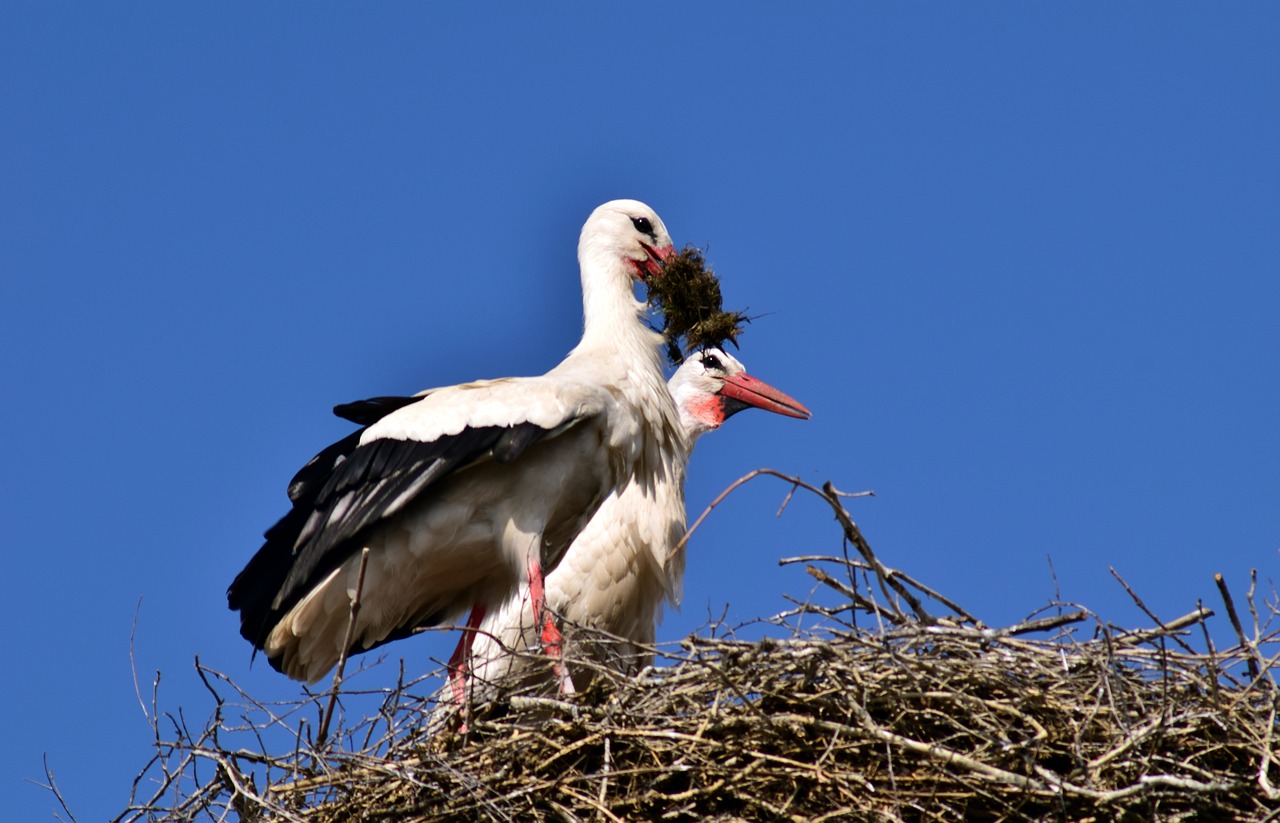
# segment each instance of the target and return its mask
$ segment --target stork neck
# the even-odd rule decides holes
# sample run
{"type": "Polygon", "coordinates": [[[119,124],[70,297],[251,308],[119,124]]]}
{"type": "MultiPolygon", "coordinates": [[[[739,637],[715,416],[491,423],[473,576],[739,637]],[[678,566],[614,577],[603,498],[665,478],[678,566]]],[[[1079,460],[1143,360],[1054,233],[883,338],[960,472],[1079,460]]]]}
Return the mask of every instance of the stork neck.
{"type": "Polygon", "coordinates": [[[612,271],[589,257],[582,260],[582,277],[584,324],[582,340],[574,351],[617,352],[621,350],[627,359],[645,356],[653,361],[655,372],[660,373],[661,365],[658,356],[659,336],[647,327],[643,321],[645,304],[635,298],[631,278],[624,270],[621,261],[614,262],[612,271]]]}

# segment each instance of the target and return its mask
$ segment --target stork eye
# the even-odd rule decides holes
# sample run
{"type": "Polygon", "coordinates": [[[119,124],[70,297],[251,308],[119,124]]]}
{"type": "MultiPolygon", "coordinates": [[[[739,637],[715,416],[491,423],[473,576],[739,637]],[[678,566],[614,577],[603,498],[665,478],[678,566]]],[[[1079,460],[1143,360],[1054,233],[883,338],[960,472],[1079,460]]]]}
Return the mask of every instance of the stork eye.
{"type": "Polygon", "coordinates": [[[720,371],[724,369],[724,368],[720,360],[714,354],[706,354],[703,360],[704,366],[709,370],[715,370],[720,371]]]}
{"type": "Polygon", "coordinates": [[[653,227],[651,222],[648,218],[642,217],[632,217],[631,220],[636,230],[644,234],[652,236],[654,233],[653,227]]]}

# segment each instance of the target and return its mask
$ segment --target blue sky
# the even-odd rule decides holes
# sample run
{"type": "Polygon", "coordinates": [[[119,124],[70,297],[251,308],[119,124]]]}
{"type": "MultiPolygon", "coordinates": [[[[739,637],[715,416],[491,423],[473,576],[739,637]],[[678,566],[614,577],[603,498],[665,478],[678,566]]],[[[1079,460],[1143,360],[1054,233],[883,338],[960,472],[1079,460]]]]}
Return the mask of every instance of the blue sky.
{"type": "MultiPolygon", "coordinates": [[[[661,3],[445,8],[422,4],[135,4],[114,6],[13,2],[0,6],[0,360],[3,370],[5,588],[0,797],[13,820],[51,819],[53,798],[23,778],[40,779],[43,752],[79,820],[113,817],[151,751],[131,672],[129,637],[140,599],[133,653],[144,687],[162,670],[160,707],[205,717],[210,703],[191,666],[194,655],[264,698],[296,696],[297,687],[250,657],[223,593],[287,502],[283,490],[296,467],[350,429],[328,412],[334,403],[477,378],[543,372],[574,345],[580,328],[576,233],[595,204],[620,196],[645,200],[663,217],[677,242],[707,247],[730,306],[761,315],[742,338],[741,360],[814,411],[809,423],[749,411],[698,445],[687,491],[693,517],[732,479],[760,465],[878,495],[849,506],[882,559],[941,589],[991,623],[1017,621],[1059,592],[1122,625],[1145,622],[1107,570],[1112,566],[1165,618],[1218,602],[1211,575],[1222,571],[1240,598],[1253,568],[1269,590],[1280,544],[1280,9],[1267,4],[817,4],[796,8],[661,3]]],[[[838,531],[820,504],[800,497],[776,520],[783,484],[759,480],[730,499],[692,540],[683,611],[665,619],[659,638],[677,639],[726,608],[730,623],[776,612],[811,588],[800,568],[777,568],[779,556],[839,550],[838,531]]],[[[412,672],[448,653],[449,636],[390,646],[412,672]]]]}

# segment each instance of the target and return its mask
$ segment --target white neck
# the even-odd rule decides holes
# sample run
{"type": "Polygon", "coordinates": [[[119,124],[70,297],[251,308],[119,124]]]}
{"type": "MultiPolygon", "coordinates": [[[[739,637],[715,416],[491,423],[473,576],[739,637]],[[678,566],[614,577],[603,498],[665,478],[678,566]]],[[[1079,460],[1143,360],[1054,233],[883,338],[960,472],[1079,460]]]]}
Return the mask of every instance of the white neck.
{"type": "Polygon", "coordinates": [[[662,367],[659,352],[661,337],[644,324],[645,304],[634,297],[634,280],[627,269],[626,263],[609,250],[587,246],[579,254],[582,276],[584,327],[582,340],[569,355],[616,357],[631,367],[641,364],[652,367],[652,373],[660,375],[662,367]]]}

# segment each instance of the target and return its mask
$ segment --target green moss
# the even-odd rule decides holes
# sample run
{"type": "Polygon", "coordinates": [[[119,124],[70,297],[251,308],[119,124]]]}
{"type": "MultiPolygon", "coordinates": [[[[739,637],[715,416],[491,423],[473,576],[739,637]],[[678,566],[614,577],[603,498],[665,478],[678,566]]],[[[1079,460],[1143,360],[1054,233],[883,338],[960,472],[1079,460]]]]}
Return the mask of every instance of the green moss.
{"type": "Polygon", "coordinates": [[[740,312],[723,310],[719,279],[706,264],[702,251],[692,247],[686,247],[666,262],[661,275],[648,280],[648,303],[662,318],[661,332],[664,337],[671,362],[679,364],[683,359],[680,342],[683,337],[685,351],[690,352],[711,346],[722,346],[727,342],[737,345],[737,338],[748,319],[740,312]]]}

